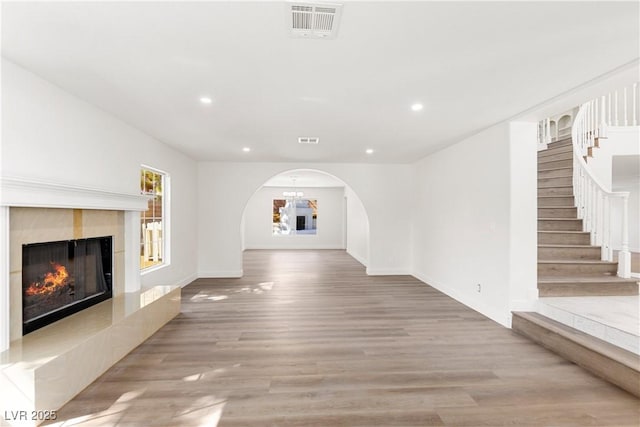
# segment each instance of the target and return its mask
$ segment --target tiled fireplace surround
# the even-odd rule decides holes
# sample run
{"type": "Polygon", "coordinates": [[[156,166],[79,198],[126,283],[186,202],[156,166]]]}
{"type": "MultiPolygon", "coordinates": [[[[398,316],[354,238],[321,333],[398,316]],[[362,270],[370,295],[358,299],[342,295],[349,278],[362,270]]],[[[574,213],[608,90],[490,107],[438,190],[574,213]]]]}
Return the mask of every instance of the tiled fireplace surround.
{"type": "Polygon", "coordinates": [[[140,289],[138,236],[139,212],[146,209],[146,197],[15,179],[0,180],[0,421],[0,425],[37,425],[40,420],[30,418],[31,411],[56,410],[159,328],[178,314],[180,309],[180,288],[176,286],[158,286],[148,289],[140,289]],[[76,239],[102,236],[113,236],[114,265],[113,298],[112,298],[22,337],[22,244],[76,239]]]}

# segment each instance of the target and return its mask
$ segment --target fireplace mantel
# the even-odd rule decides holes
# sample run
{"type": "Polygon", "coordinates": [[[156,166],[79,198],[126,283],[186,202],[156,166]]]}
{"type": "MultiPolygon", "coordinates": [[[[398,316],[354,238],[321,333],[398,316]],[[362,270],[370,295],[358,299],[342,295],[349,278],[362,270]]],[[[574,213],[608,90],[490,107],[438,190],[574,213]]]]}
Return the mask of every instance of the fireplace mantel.
{"type": "Polygon", "coordinates": [[[132,211],[145,211],[148,207],[148,196],[137,194],[120,193],[107,191],[101,189],[38,181],[13,177],[2,177],[0,181],[0,206],[25,207],[62,208],[87,209],[98,209],[132,211]]]}

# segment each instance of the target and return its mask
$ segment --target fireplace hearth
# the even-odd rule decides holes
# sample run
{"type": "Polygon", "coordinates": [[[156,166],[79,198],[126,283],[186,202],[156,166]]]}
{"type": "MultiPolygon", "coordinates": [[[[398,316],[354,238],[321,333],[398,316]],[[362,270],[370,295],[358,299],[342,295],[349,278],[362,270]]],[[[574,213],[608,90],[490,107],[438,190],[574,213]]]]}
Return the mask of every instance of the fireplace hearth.
{"type": "Polygon", "coordinates": [[[22,245],[22,267],[23,335],[43,327],[51,323],[110,298],[112,294],[112,269],[113,261],[112,236],[22,245]]]}

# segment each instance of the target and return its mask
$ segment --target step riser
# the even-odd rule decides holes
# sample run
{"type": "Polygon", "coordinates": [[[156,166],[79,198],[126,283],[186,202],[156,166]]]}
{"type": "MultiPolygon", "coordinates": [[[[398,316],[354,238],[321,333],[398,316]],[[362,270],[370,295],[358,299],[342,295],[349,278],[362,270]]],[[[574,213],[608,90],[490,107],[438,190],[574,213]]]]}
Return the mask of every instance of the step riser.
{"type": "Polygon", "coordinates": [[[553,149],[561,147],[567,147],[565,146],[572,147],[572,143],[571,139],[563,141],[558,141],[550,143],[547,146],[548,149],[553,149]]]}
{"type": "Polygon", "coordinates": [[[590,237],[589,233],[582,233],[578,234],[568,233],[555,233],[551,234],[543,233],[538,233],[538,244],[564,244],[571,245],[569,244],[582,245],[590,245],[590,237]]]}
{"type": "Polygon", "coordinates": [[[538,218],[577,218],[577,208],[573,207],[571,208],[553,207],[551,208],[538,208],[538,218]]]}
{"type": "Polygon", "coordinates": [[[637,357],[631,353],[631,357],[612,349],[612,345],[604,342],[598,343],[594,337],[594,342],[587,342],[577,334],[570,334],[565,331],[560,332],[557,327],[558,323],[550,320],[545,323],[538,319],[533,320],[530,316],[525,317],[526,313],[513,312],[512,327],[514,332],[518,333],[547,348],[598,376],[618,386],[636,396],[640,398],[640,372],[638,368],[637,357]]]}
{"type": "Polygon", "coordinates": [[[538,200],[538,207],[547,207],[556,206],[571,207],[575,206],[574,196],[568,196],[566,197],[540,198],[538,200]]]}
{"type": "Polygon", "coordinates": [[[540,159],[538,161],[538,170],[552,169],[572,167],[573,163],[573,159],[565,160],[561,160],[547,161],[545,162],[540,159]]]}
{"type": "Polygon", "coordinates": [[[542,170],[538,171],[538,177],[539,179],[550,178],[570,176],[572,176],[572,168],[559,168],[561,169],[542,170]]]}
{"type": "Polygon", "coordinates": [[[538,196],[573,196],[573,187],[551,187],[549,188],[538,188],[538,196]]]}
{"type": "Polygon", "coordinates": [[[538,220],[538,231],[582,231],[582,220],[574,219],[576,220],[538,220]]]}
{"type": "Polygon", "coordinates": [[[560,283],[556,284],[550,283],[538,283],[538,291],[540,297],[554,297],[577,296],[632,296],[639,295],[638,285],[631,283],[615,283],[560,283]]]}
{"type": "Polygon", "coordinates": [[[548,263],[542,264],[538,263],[538,276],[544,276],[561,277],[578,275],[583,276],[615,276],[617,272],[617,265],[615,264],[600,263],[592,264],[564,264],[548,263]]]}
{"type": "Polygon", "coordinates": [[[562,160],[569,160],[573,159],[573,154],[570,150],[569,152],[556,152],[548,153],[545,155],[541,155],[539,151],[538,157],[538,161],[539,163],[544,162],[562,160]]]}
{"type": "Polygon", "coordinates": [[[601,260],[601,247],[569,248],[554,248],[538,247],[538,259],[543,260],[601,260]]]}
{"type": "Polygon", "coordinates": [[[538,150],[537,156],[538,154],[538,158],[545,157],[557,154],[564,153],[570,153],[573,151],[573,147],[570,145],[563,145],[565,146],[555,147],[550,147],[545,150],[539,151],[538,150]]]}
{"type": "Polygon", "coordinates": [[[538,178],[538,186],[545,186],[543,187],[552,186],[568,186],[573,185],[573,176],[562,176],[564,177],[542,178],[538,178]]]}

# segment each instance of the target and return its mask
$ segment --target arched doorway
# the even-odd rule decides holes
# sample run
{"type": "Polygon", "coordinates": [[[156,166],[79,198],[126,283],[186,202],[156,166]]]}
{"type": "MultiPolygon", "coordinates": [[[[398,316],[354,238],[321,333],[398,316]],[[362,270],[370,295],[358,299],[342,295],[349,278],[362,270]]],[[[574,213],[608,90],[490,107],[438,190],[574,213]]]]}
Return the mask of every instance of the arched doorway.
{"type": "Polygon", "coordinates": [[[266,180],[254,193],[244,207],[241,223],[242,250],[253,249],[343,249],[362,264],[367,267],[369,258],[369,219],[363,203],[350,186],[343,180],[325,171],[314,169],[292,169],[277,174],[266,180]]]}

